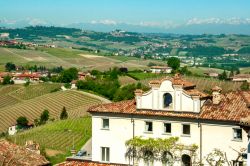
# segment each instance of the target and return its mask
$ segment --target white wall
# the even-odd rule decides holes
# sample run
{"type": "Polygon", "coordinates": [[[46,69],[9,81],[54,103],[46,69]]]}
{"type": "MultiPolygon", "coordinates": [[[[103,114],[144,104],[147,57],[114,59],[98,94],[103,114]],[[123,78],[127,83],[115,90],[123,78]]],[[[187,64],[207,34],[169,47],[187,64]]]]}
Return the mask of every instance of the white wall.
{"type": "MultiPolygon", "coordinates": [[[[128,164],[128,162],[125,158],[126,149],[125,144],[126,141],[132,138],[133,126],[131,122],[131,118],[127,117],[117,117],[110,115],[106,117],[110,118],[110,130],[105,130],[101,129],[102,123],[102,118],[107,116],[98,116],[96,115],[92,117],[92,161],[101,161],[101,156],[100,152],[101,147],[110,147],[110,162],[115,163],[121,163],[128,164]]],[[[197,122],[178,121],[173,119],[152,117],[148,119],[144,117],[137,118],[135,120],[135,136],[141,136],[145,138],[167,138],[173,136],[179,137],[180,138],[179,142],[186,145],[195,144],[200,147],[200,129],[197,122]],[[182,124],[186,123],[191,125],[191,136],[182,136],[182,124]],[[172,131],[171,135],[163,134],[163,122],[171,122],[172,126],[172,131]],[[148,133],[144,132],[146,120],[153,121],[153,133],[148,133]]],[[[233,141],[233,128],[238,126],[230,125],[216,124],[202,123],[202,152],[203,158],[215,148],[217,148],[225,152],[226,152],[229,161],[236,159],[237,153],[233,149],[240,151],[241,148],[245,148],[248,142],[247,139],[247,134],[243,131],[243,141],[233,141]]],[[[197,152],[199,158],[199,148],[197,152]]]]}
{"type": "Polygon", "coordinates": [[[137,96],[136,99],[137,105],[137,109],[151,109],[155,110],[176,111],[181,111],[194,112],[198,113],[200,112],[200,108],[203,104],[204,102],[200,103],[200,99],[195,99],[195,101],[192,97],[185,93],[182,87],[177,86],[173,86],[171,81],[169,80],[164,80],[160,86],[161,87],[152,87],[150,91],[147,93],[141,95],[143,96],[137,96]],[[170,108],[164,108],[163,97],[165,93],[168,93],[172,95],[173,102],[173,106],[170,108]]]}

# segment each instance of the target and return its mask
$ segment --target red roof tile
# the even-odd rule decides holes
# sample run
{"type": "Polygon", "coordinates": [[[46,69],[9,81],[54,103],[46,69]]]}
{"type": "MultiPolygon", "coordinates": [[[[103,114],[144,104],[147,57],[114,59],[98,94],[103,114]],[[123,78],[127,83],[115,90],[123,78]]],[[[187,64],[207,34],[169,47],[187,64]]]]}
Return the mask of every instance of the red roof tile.
{"type": "Polygon", "coordinates": [[[200,113],[173,111],[149,110],[141,110],[136,109],[136,104],[135,100],[131,100],[99,105],[90,107],[89,112],[92,113],[97,112],[110,113],[139,115],[156,116],[172,117],[187,118],[197,119],[198,118],[206,120],[227,121],[236,122],[240,122],[240,119],[244,117],[250,116],[250,110],[247,105],[246,101],[244,98],[245,93],[249,94],[250,96],[250,92],[233,92],[231,92],[226,94],[222,94],[221,101],[218,105],[212,104],[211,100],[207,100],[207,101],[203,106],[200,113]]]}
{"type": "Polygon", "coordinates": [[[49,165],[49,162],[43,156],[29,150],[25,148],[14,144],[2,139],[1,141],[0,139],[0,164],[4,165],[15,166],[19,165],[22,166],[42,166],[49,165]]]}

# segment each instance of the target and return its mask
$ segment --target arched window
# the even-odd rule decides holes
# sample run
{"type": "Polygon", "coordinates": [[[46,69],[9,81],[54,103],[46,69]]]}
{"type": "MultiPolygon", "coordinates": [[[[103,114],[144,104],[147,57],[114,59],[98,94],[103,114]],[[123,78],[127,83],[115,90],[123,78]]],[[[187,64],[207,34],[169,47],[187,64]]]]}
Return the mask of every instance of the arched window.
{"type": "Polygon", "coordinates": [[[191,157],[189,155],[185,154],[183,155],[182,156],[182,166],[191,166],[192,165],[191,161],[191,157]]]}
{"type": "Polygon", "coordinates": [[[162,154],[161,158],[162,162],[162,166],[169,166],[173,164],[173,157],[171,153],[167,151],[164,151],[162,154]]]}
{"type": "Polygon", "coordinates": [[[165,93],[163,97],[164,103],[164,108],[171,107],[172,105],[172,95],[168,93],[165,93]]]}
{"type": "Polygon", "coordinates": [[[147,166],[153,166],[154,164],[154,155],[152,151],[148,150],[147,149],[144,153],[144,157],[143,155],[144,159],[144,165],[147,166]]]}

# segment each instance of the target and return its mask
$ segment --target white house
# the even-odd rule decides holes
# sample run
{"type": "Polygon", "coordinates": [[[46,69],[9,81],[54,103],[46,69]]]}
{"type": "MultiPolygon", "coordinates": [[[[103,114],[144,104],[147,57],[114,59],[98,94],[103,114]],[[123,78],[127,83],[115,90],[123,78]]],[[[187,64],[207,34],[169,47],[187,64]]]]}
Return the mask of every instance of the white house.
{"type": "Polygon", "coordinates": [[[172,72],[172,68],[167,66],[152,66],[150,69],[151,72],[154,73],[159,73],[157,74],[162,73],[168,73],[168,74],[172,72]]]}
{"type": "Polygon", "coordinates": [[[217,87],[213,88],[213,95],[208,95],[197,90],[193,83],[184,80],[177,75],[173,78],[167,78],[150,82],[151,90],[147,92],[140,90],[135,91],[136,96],[134,100],[123,101],[114,103],[98,105],[90,108],[89,112],[92,116],[92,162],[99,162],[115,163],[140,166],[147,165],[162,166],[171,163],[175,165],[200,165],[200,163],[208,165],[207,161],[208,155],[216,149],[220,149],[227,161],[238,166],[246,163],[246,160],[241,157],[241,153],[245,153],[248,142],[247,137],[247,133],[242,131],[239,125],[240,118],[250,116],[250,92],[232,92],[225,94],[221,94],[221,88],[217,87]],[[134,138],[140,138],[144,140],[151,138],[157,139],[158,138],[165,139],[173,137],[179,137],[178,144],[183,148],[177,149],[171,147],[168,151],[160,152],[145,150],[139,159],[136,155],[138,151],[136,151],[134,157],[130,158],[125,155],[129,153],[126,142],[134,138]],[[167,162],[160,160],[153,160],[146,157],[151,155],[156,157],[160,155],[167,157],[167,162]],[[191,147],[198,147],[195,150],[191,147]]]}
{"type": "Polygon", "coordinates": [[[15,135],[17,132],[16,126],[17,127],[16,125],[12,125],[14,126],[10,126],[8,130],[8,134],[11,135],[15,135]]]}

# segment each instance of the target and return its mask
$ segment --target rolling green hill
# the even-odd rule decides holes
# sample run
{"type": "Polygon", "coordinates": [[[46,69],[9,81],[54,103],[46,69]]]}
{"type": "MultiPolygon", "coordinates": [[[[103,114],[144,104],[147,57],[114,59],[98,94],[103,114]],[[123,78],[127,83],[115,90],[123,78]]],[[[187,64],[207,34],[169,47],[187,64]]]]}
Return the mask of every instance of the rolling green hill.
{"type": "Polygon", "coordinates": [[[91,117],[83,117],[81,118],[69,119],[65,120],[61,120],[49,123],[29,130],[22,132],[18,133],[14,136],[8,137],[11,141],[20,145],[25,145],[26,141],[32,140],[40,144],[41,149],[45,149],[47,155],[52,163],[53,164],[64,161],[66,156],[70,156],[70,151],[74,146],[77,151],[82,147],[91,136],[91,117]]]}

